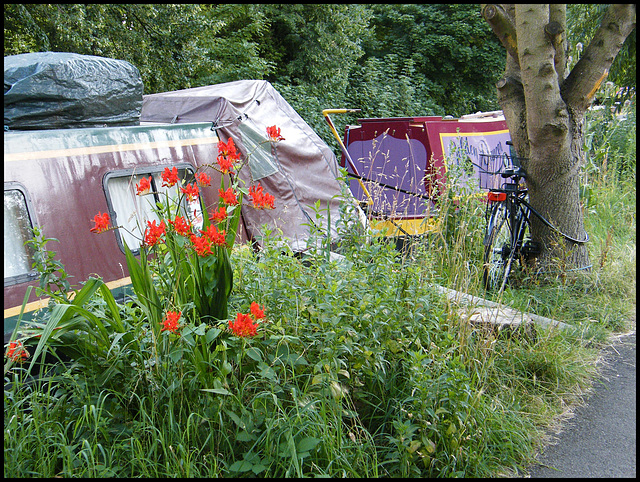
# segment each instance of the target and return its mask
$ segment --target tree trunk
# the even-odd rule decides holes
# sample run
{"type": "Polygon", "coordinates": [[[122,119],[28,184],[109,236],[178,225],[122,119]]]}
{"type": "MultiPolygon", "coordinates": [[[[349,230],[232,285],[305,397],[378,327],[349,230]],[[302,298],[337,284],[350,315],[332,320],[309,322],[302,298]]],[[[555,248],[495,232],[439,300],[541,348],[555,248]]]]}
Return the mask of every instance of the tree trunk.
{"type": "Polygon", "coordinates": [[[583,143],[584,139],[583,122],[584,114],[625,39],[635,26],[635,6],[612,5],[603,20],[602,25],[581,59],[570,74],[566,76],[566,5],[519,4],[515,5],[483,5],[482,14],[507,50],[507,56],[504,76],[497,84],[498,98],[506,119],[514,146],[528,175],[527,180],[530,205],[564,235],[558,234],[532,214],[532,239],[540,243],[542,251],[535,262],[543,270],[559,263],[562,267],[585,268],[589,267],[589,255],[584,241],[587,237],[579,194],[580,169],[584,163],[583,143]]]}
{"type": "MultiPolygon", "coordinates": [[[[533,208],[562,232],[577,240],[586,239],[579,196],[579,169],[582,161],[571,149],[572,143],[583,143],[582,137],[573,138],[582,131],[574,128],[575,120],[571,119],[567,107],[560,94],[560,83],[564,81],[565,66],[556,64],[554,42],[550,41],[544,27],[550,25],[550,14],[548,5],[532,4],[527,5],[517,4],[515,8],[515,25],[523,90],[526,105],[527,131],[529,146],[528,180],[529,198],[533,208]]],[[[552,260],[557,259],[579,268],[590,265],[586,244],[573,243],[559,236],[537,218],[532,216],[532,239],[540,243],[543,249],[538,261],[544,267],[552,264],[552,260]]]]}

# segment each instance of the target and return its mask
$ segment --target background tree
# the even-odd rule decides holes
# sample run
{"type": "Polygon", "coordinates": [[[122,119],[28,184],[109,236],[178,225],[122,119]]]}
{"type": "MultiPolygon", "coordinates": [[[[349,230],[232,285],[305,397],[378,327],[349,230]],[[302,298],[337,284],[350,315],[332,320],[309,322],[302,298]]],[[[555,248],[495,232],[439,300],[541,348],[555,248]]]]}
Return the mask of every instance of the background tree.
{"type": "Polygon", "coordinates": [[[262,78],[271,71],[273,66],[259,55],[256,39],[263,33],[266,25],[264,17],[251,5],[148,4],[4,4],[4,55],[43,51],[59,51],[116,58],[130,62],[140,70],[145,93],[155,93],[247,78],[262,78]]]}
{"type": "MultiPolygon", "coordinates": [[[[585,152],[588,153],[584,172],[582,192],[587,196],[594,177],[604,177],[615,181],[619,185],[627,180],[635,178],[636,164],[635,135],[629,135],[626,126],[635,122],[636,64],[635,46],[636,42],[636,29],[626,39],[620,51],[613,62],[606,80],[601,88],[596,92],[592,107],[585,116],[585,152]],[[622,110],[626,103],[629,107],[622,115],[622,110]]],[[[584,47],[590,43],[600,25],[609,5],[595,4],[567,4],[567,17],[569,64],[570,69],[579,61],[584,52],[584,47]]]]}
{"type": "MultiPolygon", "coordinates": [[[[576,240],[584,240],[587,236],[585,232],[579,194],[579,173],[584,161],[583,147],[584,141],[583,121],[584,115],[628,35],[635,29],[635,5],[613,5],[608,8],[601,23],[579,61],[568,72],[566,5],[560,4],[505,5],[482,5],[482,14],[507,51],[504,75],[497,83],[498,99],[504,112],[514,144],[519,156],[529,160],[523,163],[528,175],[527,183],[532,206],[564,233],[576,240]]],[[[578,268],[590,266],[587,245],[561,239],[534,216],[532,222],[532,238],[541,243],[543,250],[537,261],[545,268],[557,260],[578,268]]]]}
{"type": "MultiPolygon", "coordinates": [[[[462,115],[480,111],[494,110],[498,107],[492,87],[498,79],[503,63],[503,54],[500,44],[482,18],[475,4],[376,4],[371,6],[373,16],[371,20],[373,35],[364,42],[365,55],[362,62],[366,62],[373,58],[378,59],[389,75],[407,75],[418,97],[427,99],[427,105],[420,111],[405,111],[403,115],[428,115],[429,104],[435,103],[448,114],[458,117],[462,115]]],[[[357,86],[359,79],[352,75],[353,84],[357,86]]]]}
{"type": "MultiPolygon", "coordinates": [[[[139,69],[146,94],[245,79],[268,79],[313,128],[332,144],[333,140],[321,114],[322,109],[336,106],[361,108],[364,117],[450,114],[457,116],[480,110],[495,110],[498,106],[491,88],[501,70],[502,54],[500,44],[473,5],[257,4],[230,5],[222,4],[4,4],[4,55],[51,50],[110,57],[129,61],[139,69]]],[[[356,119],[343,116],[337,122],[356,119]]]]}
{"type": "MultiPolygon", "coordinates": [[[[362,43],[370,34],[371,11],[366,5],[336,4],[266,4],[257,6],[263,15],[269,19],[269,28],[260,41],[262,55],[276,66],[275,70],[265,77],[301,115],[330,144],[334,142],[322,114],[322,109],[351,104],[346,97],[350,73],[364,53],[362,43]]],[[[338,146],[333,144],[337,152],[338,146]]]]}
{"type": "MultiPolygon", "coordinates": [[[[572,42],[568,45],[571,58],[569,64],[571,68],[579,60],[586,45],[591,41],[600,25],[609,5],[597,4],[567,4],[567,19],[568,39],[572,42]]],[[[612,82],[621,87],[628,87],[632,89],[623,89],[618,100],[622,103],[636,87],[636,29],[626,38],[622,47],[612,63],[607,80],[612,82]]]]}

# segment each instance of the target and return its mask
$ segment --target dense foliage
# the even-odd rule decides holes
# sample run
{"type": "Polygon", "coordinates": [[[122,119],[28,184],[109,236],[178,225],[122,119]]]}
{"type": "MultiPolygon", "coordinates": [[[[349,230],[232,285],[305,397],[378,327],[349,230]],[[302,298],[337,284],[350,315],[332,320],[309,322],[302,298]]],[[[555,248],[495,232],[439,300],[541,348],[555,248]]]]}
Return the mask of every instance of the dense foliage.
{"type": "Polygon", "coordinates": [[[51,50],[103,56],[127,60],[140,69],[147,94],[243,79],[266,79],[273,83],[315,129],[324,124],[320,112],[323,108],[349,107],[361,108],[365,116],[397,116],[443,114],[458,115],[497,108],[492,88],[504,60],[501,47],[480,15],[478,5],[428,5],[272,4],[243,5],[202,4],[4,4],[4,55],[51,50]]]}
{"type": "Polygon", "coordinates": [[[251,77],[262,78],[269,70],[269,63],[258,56],[256,44],[250,41],[266,27],[262,15],[250,15],[251,6],[176,4],[5,4],[4,55],[38,51],[65,51],[128,60],[140,70],[146,93],[174,90],[251,77]]]}
{"type": "MultiPolygon", "coordinates": [[[[457,116],[482,110],[491,110],[495,108],[495,83],[504,63],[503,50],[482,18],[478,6],[473,4],[397,5],[379,4],[372,7],[374,14],[371,24],[374,29],[374,38],[365,43],[365,60],[375,58],[385,63],[390,58],[390,70],[395,76],[408,75],[414,88],[418,89],[416,97],[430,99],[447,113],[457,116]]],[[[357,85],[354,78],[355,90],[357,85]]]]}
{"type": "MultiPolygon", "coordinates": [[[[147,94],[243,79],[266,79],[274,84],[315,129],[323,123],[318,109],[333,107],[361,108],[364,116],[400,116],[442,114],[458,116],[481,110],[497,109],[493,87],[504,66],[504,51],[474,4],[233,4],[4,4],[4,55],[51,50],[103,56],[127,60],[140,69],[147,94]]],[[[569,36],[574,60],[578,58],[577,44],[589,42],[604,12],[603,5],[568,5],[569,36]]],[[[635,87],[635,32],[627,41],[611,70],[610,79],[619,85],[635,87]]]]}
{"type": "MultiPolygon", "coordinates": [[[[140,69],[146,94],[245,79],[264,79],[270,81],[285,98],[328,143],[335,144],[321,114],[322,109],[345,107],[362,109],[361,117],[383,117],[423,115],[459,115],[498,109],[494,86],[504,67],[504,51],[480,14],[480,6],[473,4],[148,4],[4,4],[4,55],[51,50],[110,57],[127,60],[140,69]]],[[[589,42],[604,10],[596,5],[569,5],[568,10],[569,39],[574,63],[579,57],[579,45],[589,42]]],[[[612,68],[610,78],[620,86],[635,86],[635,33],[630,36],[612,68]]]]}

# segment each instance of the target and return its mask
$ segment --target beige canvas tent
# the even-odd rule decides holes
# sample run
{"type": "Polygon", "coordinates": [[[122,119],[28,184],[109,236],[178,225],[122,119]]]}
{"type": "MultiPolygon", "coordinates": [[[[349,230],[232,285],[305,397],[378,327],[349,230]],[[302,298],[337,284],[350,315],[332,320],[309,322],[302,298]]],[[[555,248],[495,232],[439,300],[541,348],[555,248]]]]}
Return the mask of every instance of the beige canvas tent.
{"type": "Polygon", "coordinates": [[[248,235],[259,243],[262,236],[261,227],[265,225],[281,230],[293,250],[297,252],[306,250],[313,223],[326,232],[329,218],[332,238],[336,236],[336,221],[340,218],[339,203],[345,191],[338,180],[338,162],[333,152],[327,145],[273,87],[268,81],[244,80],[144,96],[140,123],[187,123],[209,121],[225,143],[231,136],[244,155],[250,153],[248,169],[243,169],[240,174],[245,182],[259,181],[267,192],[275,196],[275,210],[256,210],[243,205],[242,215],[248,235]],[[259,144],[267,139],[266,128],[275,125],[279,127],[285,140],[277,143],[275,152],[270,143],[259,144]],[[314,207],[319,200],[322,217],[319,223],[314,207]]]}

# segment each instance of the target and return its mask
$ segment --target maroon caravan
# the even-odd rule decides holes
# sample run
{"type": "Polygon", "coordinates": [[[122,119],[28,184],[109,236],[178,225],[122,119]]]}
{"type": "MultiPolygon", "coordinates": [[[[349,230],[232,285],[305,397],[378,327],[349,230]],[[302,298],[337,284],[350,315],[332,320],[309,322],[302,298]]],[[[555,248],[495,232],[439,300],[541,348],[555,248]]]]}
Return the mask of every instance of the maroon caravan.
{"type": "MultiPolygon", "coordinates": [[[[24,242],[31,238],[31,228],[37,226],[45,237],[57,239],[45,247],[55,252],[76,285],[92,275],[99,275],[112,290],[121,292],[130,285],[123,248],[123,239],[132,250],[139,248],[141,235],[139,226],[152,216],[151,203],[155,200],[135,195],[135,184],[143,177],[152,177],[153,192],[171,191],[170,196],[178,194],[175,188],[161,187],[161,174],[165,167],[177,167],[180,177],[190,181],[199,167],[216,162],[218,137],[210,122],[177,125],[133,126],[19,131],[4,132],[4,326],[5,340],[14,329],[28,286],[38,286],[38,273],[33,270],[34,252],[24,242]],[[109,213],[113,225],[125,226],[132,234],[120,229],[97,234],[90,232],[95,214],[109,213]]],[[[221,174],[207,168],[212,178],[212,187],[200,188],[206,206],[217,203],[221,174]]],[[[36,298],[34,288],[25,309],[27,315],[46,304],[47,300],[36,298]]],[[[241,242],[248,239],[241,223],[238,235],[241,242]]],[[[185,206],[185,211],[193,213],[192,206],[185,206]]]]}
{"type": "MultiPolygon", "coordinates": [[[[56,238],[45,247],[55,252],[76,285],[92,275],[100,276],[111,290],[121,296],[131,288],[123,250],[123,240],[130,247],[138,247],[141,234],[137,226],[153,216],[150,206],[139,206],[140,198],[135,195],[135,185],[143,176],[152,178],[152,192],[163,193],[161,175],[165,167],[177,167],[182,178],[189,181],[199,168],[216,163],[218,139],[227,142],[230,136],[250,162],[240,173],[247,185],[260,181],[265,190],[275,196],[275,210],[243,209],[237,241],[261,243],[264,225],[281,234],[294,252],[304,251],[314,239],[312,233],[316,228],[335,237],[341,198],[351,195],[340,181],[337,159],[330,149],[267,81],[239,81],[225,84],[145,96],[139,125],[21,130],[6,130],[4,138],[5,194],[5,246],[4,331],[6,340],[15,327],[28,287],[38,286],[39,275],[33,268],[34,252],[26,242],[31,236],[31,228],[38,227],[46,238],[56,238]],[[109,213],[113,225],[126,226],[133,235],[124,230],[112,230],[98,235],[90,232],[97,213],[109,213]],[[278,126],[284,140],[275,144],[267,142],[267,127],[278,126]]],[[[201,189],[205,205],[217,203],[221,174],[208,168],[212,178],[211,187],[201,189]]],[[[33,288],[26,302],[24,319],[48,301],[37,297],[33,288]]]]}
{"type": "Polygon", "coordinates": [[[336,237],[336,223],[340,216],[339,204],[343,195],[351,196],[338,179],[339,168],[336,156],[330,148],[272,86],[269,82],[260,80],[241,80],[227,83],[143,96],[141,123],[172,123],[176,124],[208,121],[214,126],[223,142],[232,137],[244,155],[249,157],[249,166],[240,173],[246,183],[260,182],[268,192],[275,196],[275,210],[243,209],[242,213],[248,235],[259,244],[263,236],[262,226],[267,225],[276,232],[281,231],[284,239],[294,252],[304,252],[312,241],[311,227],[325,233],[330,232],[332,239],[336,237]],[[281,129],[282,141],[275,147],[262,143],[267,128],[274,125],[281,129]]]}
{"type": "MultiPolygon", "coordinates": [[[[176,168],[183,179],[190,183],[198,168],[216,162],[218,138],[210,123],[140,126],[143,86],[138,69],[127,61],[65,52],[37,52],[4,57],[4,342],[13,332],[21,312],[25,321],[39,308],[48,303],[36,294],[40,276],[34,268],[37,253],[29,242],[36,227],[44,238],[55,239],[46,244],[45,249],[56,252],[56,258],[69,274],[72,287],[76,287],[91,276],[98,276],[119,296],[131,289],[123,247],[125,243],[137,253],[142,237],[140,227],[156,216],[152,208],[162,192],[174,198],[178,196],[177,187],[163,189],[161,175],[165,168],[176,168]],[[91,232],[97,213],[110,215],[111,225],[126,227],[97,234],[91,232]],[[151,179],[152,194],[136,197],[135,185],[143,176],[151,179]]],[[[210,187],[200,190],[205,205],[214,205],[218,199],[217,188],[210,187]]],[[[184,201],[183,210],[197,225],[199,213],[184,201]]],[[[221,175],[212,171],[212,186],[220,185],[221,175]]],[[[248,239],[241,224],[237,234],[243,240],[248,239]]]]}

